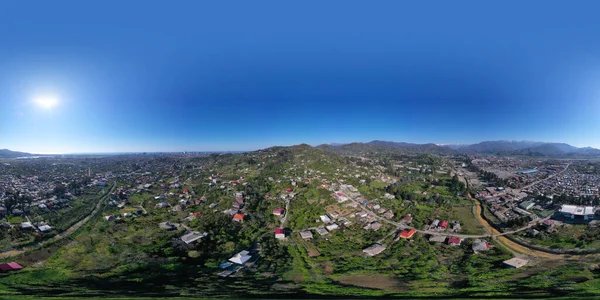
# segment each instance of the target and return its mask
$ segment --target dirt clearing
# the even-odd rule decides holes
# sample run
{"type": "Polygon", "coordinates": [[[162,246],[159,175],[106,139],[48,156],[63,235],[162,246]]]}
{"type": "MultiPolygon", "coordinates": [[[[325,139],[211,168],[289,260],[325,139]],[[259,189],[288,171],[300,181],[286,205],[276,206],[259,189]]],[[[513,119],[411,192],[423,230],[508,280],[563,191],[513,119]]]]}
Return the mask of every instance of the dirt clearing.
{"type": "Polygon", "coordinates": [[[371,275],[365,275],[362,274],[358,275],[348,275],[337,278],[334,280],[343,284],[350,285],[367,288],[377,289],[389,291],[394,291],[398,292],[407,290],[408,286],[393,278],[391,276],[375,274],[371,275]]]}

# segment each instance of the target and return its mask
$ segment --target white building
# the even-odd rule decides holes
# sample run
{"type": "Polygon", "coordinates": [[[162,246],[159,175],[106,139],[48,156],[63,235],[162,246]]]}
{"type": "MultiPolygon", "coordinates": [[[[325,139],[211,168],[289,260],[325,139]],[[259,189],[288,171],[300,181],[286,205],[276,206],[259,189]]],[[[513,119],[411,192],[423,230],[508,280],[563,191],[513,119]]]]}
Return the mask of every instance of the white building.
{"type": "Polygon", "coordinates": [[[238,253],[234,256],[229,259],[229,261],[238,264],[244,264],[249,260],[250,260],[252,256],[251,255],[250,256],[248,251],[245,250],[238,253]]]}
{"type": "Polygon", "coordinates": [[[333,223],[333,224],[326,226],[326,229],[330,232],[339,228],[339,226],[337,224],[333,223]]]}
{"type": "Polygon", "coordinates": [[[566,205],[562,205],[559,211],[565,219],[570,219],[576,221],[590,221],[594,219],[595,208],[591,206],[586,206],[566,205]]]}
{"type": "Polygon", "coordinates": [[[330,220],[329,216],[325,215],[321,215],[320,218],[323,223],[327,223],[326,224],[331,222],[331,218],[330,220]]]}
{"type": "Polygon", "coordinates": [[[48,225],[41,225],[43,226],[39,226],[38,229],[42,232],[46,232],[52,230],[52,227],[48,225]]]}

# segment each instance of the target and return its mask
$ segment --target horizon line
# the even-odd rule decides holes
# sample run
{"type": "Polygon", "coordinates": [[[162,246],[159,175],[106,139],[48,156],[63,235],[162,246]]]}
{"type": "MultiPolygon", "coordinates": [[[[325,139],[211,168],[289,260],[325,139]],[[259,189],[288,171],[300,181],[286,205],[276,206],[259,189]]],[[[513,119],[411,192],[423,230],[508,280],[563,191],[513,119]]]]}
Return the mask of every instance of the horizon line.
{"type": "Polygon", "coordinates": [[[15,152],[21,152],[34,155],[69,155],[104,154],[135,154],[150,153],[154,154],[161,153],[182,153],[186,152],[193,153],[216,153],[239,152],[249,152],[276,147],[288,147],[305,144],[314,147],[322,145],[343,145],[355,143],[368,143],[376,141],[403,143],[408,143],[420,145],[433,144],[442,147],[452,145],[458,145],[467,146],[485,142],[528,142],[551,143],[564,143],[579,148],[589,148],[600,149],[592,146],[575,146],[571,144],[563,142],[549,142],[543,141],[507,139],[486,140],[470,143],[454,143],[450,142],[446,143],[426,142],[418,142],[398,141],[379,139],[372,139],[368,141],[336,142],[322,143],[314,144],[303,142],[286,145],[273,145],[251,150],[182,150],[160,151],[89,151],[67,152],[39,152],[31,151],[11,150],[8,148],[0,148],[0,150],[7,150],[15,152]]]}

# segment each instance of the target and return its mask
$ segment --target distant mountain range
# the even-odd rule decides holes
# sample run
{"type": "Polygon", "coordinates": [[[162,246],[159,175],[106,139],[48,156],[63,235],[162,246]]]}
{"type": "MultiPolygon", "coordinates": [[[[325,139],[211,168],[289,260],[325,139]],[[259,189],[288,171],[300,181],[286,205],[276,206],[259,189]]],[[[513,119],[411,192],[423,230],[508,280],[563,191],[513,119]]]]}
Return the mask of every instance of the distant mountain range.
{"type": "Polygon", "coordinates": [[[8,158],[23,157],[32,156],[32,154],[24,152],[13,151],[6,149],[0,149],[0,158],[8,158]]]}
{"type": "Polygon", "coordinates": [[[578,148],[565,143],[553,143],[526,141],[486,141],[471,145],[461,144],[440,145],[434,144],[419,144],[400,142],[380,141],[376,140],[366,143],[332,144],[316,146],[319,148],[341,154],[350,154],[360,152],[386,152],[427,153],[444,155],[463,154],[483,154],[506,155],[537,156],[600,156],[600,150],[590,147],[578,148]]]}
{"type": "Polygon", "coordinates": [[[366,143],[333,144],[325,144],[317,146],[317,148],[339,154],[349,154],[372,153],[428,153],[442,155],[450,155],[458,153],[454,150],[446,147],[439,146],[435,144],[419,144],[400,142],[380,141],[376,140],[366,143]]]}
{"type": "Polygon", "coordinates": [[[476,153],[485,154],[510,155],[543,156],[600,156],[600,150],[589,147],[580,148],[564,143],[551,143],[527,141],[485,141],[480,143],[457,148],[456,150],[465,153],[478,154],[476,153]]]}

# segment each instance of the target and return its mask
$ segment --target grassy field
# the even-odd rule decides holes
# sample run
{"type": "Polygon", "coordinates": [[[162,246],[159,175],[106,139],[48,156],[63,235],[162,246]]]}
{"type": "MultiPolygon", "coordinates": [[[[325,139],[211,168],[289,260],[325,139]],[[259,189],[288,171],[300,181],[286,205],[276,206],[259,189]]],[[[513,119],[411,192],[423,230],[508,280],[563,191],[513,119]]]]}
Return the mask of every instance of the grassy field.
{"type": "Polygon", "coordinates": [[[537,236],[532,238],[523,233],[519,234],[524,239],[531,243],[550,248],[573,249],[577,248],[580,249],[600,249],[600,242],[597,238],[597,234],[600,230],[596,228],[588,228],[587,225],[579,224],[575,225],[569,224],[562,224],[554,227],[557,231],[552,233],[542,232],[537,236]],[[585,237],[586,233],[590,235],[588,238],[585,237]]]}
{"type": "Polygon", "coordinates": [[[449,219],[459,221],[461,225],[461,233],[466,234],[484,234],[486,233],[485,229],[478,221],[474,215],[472,206],[453,206],[449,213],[449,219]]]}

